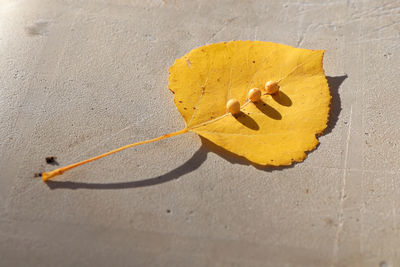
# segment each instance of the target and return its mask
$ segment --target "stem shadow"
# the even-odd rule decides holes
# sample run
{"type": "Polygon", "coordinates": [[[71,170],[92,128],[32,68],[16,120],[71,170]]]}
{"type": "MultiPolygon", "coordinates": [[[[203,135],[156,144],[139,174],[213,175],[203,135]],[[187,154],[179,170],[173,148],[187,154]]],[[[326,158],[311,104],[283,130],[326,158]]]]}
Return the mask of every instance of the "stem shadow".
{"type": "Polygon", "coordinates": [[[137,181],[123,182],[117,183],[90,183],[82,182],[64,181],[60,181],[50,180],[46,182],[47,186],[51,189],[86,189],[109,190],[123,189],[134,188],[152,186],[168,182],[179,178],[184,175],[194,171],[200,167],[202,163],[206,160],[208,152],[206,148],[202,145],[193,155],[190,159],[178,167],[160,176],[155,177],[141,180],[137,181]]]}

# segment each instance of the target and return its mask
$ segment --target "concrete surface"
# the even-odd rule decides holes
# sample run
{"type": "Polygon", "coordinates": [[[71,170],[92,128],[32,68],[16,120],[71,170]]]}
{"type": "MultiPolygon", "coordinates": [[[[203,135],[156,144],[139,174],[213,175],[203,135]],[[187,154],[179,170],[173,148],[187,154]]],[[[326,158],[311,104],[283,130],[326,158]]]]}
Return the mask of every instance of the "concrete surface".
{"type": "Polygon", "coordinates": [[[357,1],[240,1],[122,0],[118,1],[2,0],[0,6],[0,242],[0,266],[393,266],[400,266],[400,162],[398,158],[400,142],[400,92],[399,87],[400,1],[357,1]],[[234,39],[273,41],[310,49],[327,49],[324,65],[332,89],[333,105],[329,130],[320,139],[321,144],[305,161],[290,168],[260,170],[220,151],[193,133],[126,151],[69,172],[48,185],[33,177],[34,172],[56,168],[44,162],[45,156],[56,156],[62,166],[122,145],[181,129],[184,125],[167,88],[168,68],[176,58],[201,45],[234,39]]]}

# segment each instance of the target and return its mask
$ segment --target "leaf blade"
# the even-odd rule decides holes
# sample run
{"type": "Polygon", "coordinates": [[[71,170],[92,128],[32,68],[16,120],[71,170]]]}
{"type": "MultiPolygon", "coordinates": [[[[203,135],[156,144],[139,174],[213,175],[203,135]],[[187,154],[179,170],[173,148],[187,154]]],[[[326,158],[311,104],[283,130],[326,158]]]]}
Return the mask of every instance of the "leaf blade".
{"type": "Polygon", "coordinates": [[[170,69],[170,88],[175,94],[175,103],[183,101],[193,104],[198,96],[195,108],[189,121],[186,110],[177,104],[178,109],[186,121],[188,130],[195,132],[229,151],[245,157],[256,164],[269,165],[288,165],[295,161],[302,161],[306,156],[305,152],[314,149],[318,143],[316,136],[322,133],[326,126],[329,112],[330,96],[329,89],[322,66],[324,50],[313,50],[301,49],[274,43],[255,41],[232,41],[232,42],[213,44],[195,49],[177,61],[170,69]],[[263,95],[261,102],[257,104],[246,102],[246,96],[249,89],[255,87],[262,88],[268,80],[278,81],[281,88],[281,94],[273,96],[263,95]],[[225,105],[228,98],[236,98],[243,104],[240,116],[236,118],[225,111],[225,105]],[[188,75],[182,72],[178,75],[176,66],[183,66],[182,61],[189,59],[191,63],[193,57],[197,67],[196,71],[202,72],[196,75],[188,75]],[[205,77],[207,83],[206,88],[199,93],[197,87],[190,87],[196,79],[200,79],[205,77]],[[174,78],[178,76],[184,81],[176,84],[174,78]]]}

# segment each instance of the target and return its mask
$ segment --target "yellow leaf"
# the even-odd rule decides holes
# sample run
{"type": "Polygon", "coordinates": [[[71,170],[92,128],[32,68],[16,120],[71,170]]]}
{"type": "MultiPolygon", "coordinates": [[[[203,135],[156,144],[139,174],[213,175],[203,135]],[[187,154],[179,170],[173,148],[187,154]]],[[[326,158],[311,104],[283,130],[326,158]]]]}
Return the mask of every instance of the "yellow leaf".
{"type": "Polygon", "coordinates": [[[46,181],[67,171],[126,149],[183,134],[189,131],[195,132],[218,145],[257,164],[264,165],[288,165],[295,161],[302,161],[306,156],[305,152],[314,149],[318,143],[316,136],[322,133],[327,123],[331,96],[322,65],[324,51],[301,49],[275,43],[255,41],[233,41],[205,46],[195,49],[176,61],[170,68],[169,87],[175,94],[175,104],[185,120],[186,125],[184,129],[155,138],[126,145],[91,158],[50,171],[40,173],[42,180],[46,181]],[[264,90],[261,99],[254,103],[246,99],[248,92],[253,88],[264,90]],[[229,99],[236,99],[230,106],[234,116],[226,111],[226,104],[229,99]],[[237,99],[240,103],[240,113],[236,114],[237,110],[237,99]]]}
{"type": "Polygon", "coordinates": [[[318,143],[316,136],[322,133],[327,123],[331,96],[322,65],[324,51],[295,48],[277,43],[254,41],[232,41],[204,46],[193,50],[175,62],[170,68],[169,87],[175,94],[174,101],[186,124],[186,129],[200,135],[218,145],[257,164],[266,165],[289,165],[294,161],[302,161],[306,156],[305,152],[314,149],[318,143]],[[279,93],[272,95],[263,94],[261,100],[256,103],[249,102],[246,98],[249,90],[254,87],[263,89],[267,81],[277,81],[280,89],[279,93]],[[237,117],[226,112],[225,103],[232,98],[239,100],[242,112],[237,117]]]}

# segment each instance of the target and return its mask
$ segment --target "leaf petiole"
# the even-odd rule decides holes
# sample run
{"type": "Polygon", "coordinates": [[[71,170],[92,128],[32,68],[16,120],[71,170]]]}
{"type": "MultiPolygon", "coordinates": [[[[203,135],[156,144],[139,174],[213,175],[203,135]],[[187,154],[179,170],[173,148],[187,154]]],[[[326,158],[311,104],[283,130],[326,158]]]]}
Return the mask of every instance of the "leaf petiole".
{"type": "Polygon", "coordinates": [[[48,180],[54,177],[62,174],[67,171],[72,169],[90,162],[95,161],[99,159],[110,155],[126,149],[136,146],[153,142],[157,141],[171,137],[183,134],[189,131],[188,130],[187,128],[182,129],[182,130],[175,132],[163,135],[159,137],[152,139],[138,142],[127,145],[110,151],[102,154],[82,161],[63,167],[54,170],[49,172],[45,172],[41,173],[42,180],[46,182],[48,180]]]}
{"type": "MultiPolygon", "coordinates": [[[[72,169],[77,167],[102,158],[118,152],[132,147],[153,142],[157,141],[171,137],[183,134],[193,129],[212,123],[230,114],[231,113],[225,113],[225,114],[214,119],[203,123],[198,125],[187,128],[187,127],[179,131],[163,135],[159,137],[152,139],[138,142],[127,145],[110,151],[102,154],[82,161],[69,165],[59,168],[49,172],[45,172],[41,173],[42,180],[45,182],[50,179],[56,176],[61,175],[65,172],[72,169]]],[[[239,108],[241,109],[248,105],[252,101],[248,100],[239,108]]]]}

